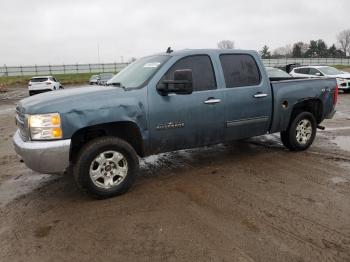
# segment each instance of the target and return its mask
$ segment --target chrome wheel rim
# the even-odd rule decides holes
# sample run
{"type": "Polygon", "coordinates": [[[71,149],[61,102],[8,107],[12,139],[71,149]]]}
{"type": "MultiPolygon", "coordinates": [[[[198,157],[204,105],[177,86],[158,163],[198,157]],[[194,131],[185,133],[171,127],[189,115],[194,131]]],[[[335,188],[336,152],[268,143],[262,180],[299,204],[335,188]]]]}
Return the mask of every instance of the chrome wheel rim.
{"type": "Polygon", "coordinates": [[[100,188],[107,189],[117,186],[124,180],[127,175],[128,171],[128,164],[126,159],[122,153],[115,151],[106,151],[99,154],[91,163],[89,173],[91,179],[94,184],[95,185],[100,188]]]}
{"type": "Polygon", "coordinates": [[[297,124],[296,131],[296,139],[299,144],[304,145],[308,143],[311,138],[312,134],[312,126],[311,122],[307,119],[303,119],[297,124]]]}

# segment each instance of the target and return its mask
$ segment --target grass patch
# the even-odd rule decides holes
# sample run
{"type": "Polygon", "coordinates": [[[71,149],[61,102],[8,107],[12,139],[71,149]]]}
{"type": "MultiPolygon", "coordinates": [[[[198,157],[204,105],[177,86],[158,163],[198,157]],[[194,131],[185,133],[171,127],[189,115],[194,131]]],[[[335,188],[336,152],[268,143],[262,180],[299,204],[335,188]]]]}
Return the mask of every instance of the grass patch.
{"type": "MultiPolygon", "coordinates": [[[[60,81],[63,86],[68,85],[88,84],[88,82],[91,76],[92,75],[99,74],[97,73],[78,73],[76,74],[54,74],[53,76],[59,81],[60,81]]],[[[33,77],[31,76],[10,76],[6,77],[2,76],[1,78],[0,76],[0,89],[3,88],[3,89],[7,88],[16,87],[27,87],[29,80],[33,77]]]]}
{"type": "Polygon", "coordinates": [[[334,67],[340,70],[350,72],[350,65],[335,65],[332,67],[334,67]]]}

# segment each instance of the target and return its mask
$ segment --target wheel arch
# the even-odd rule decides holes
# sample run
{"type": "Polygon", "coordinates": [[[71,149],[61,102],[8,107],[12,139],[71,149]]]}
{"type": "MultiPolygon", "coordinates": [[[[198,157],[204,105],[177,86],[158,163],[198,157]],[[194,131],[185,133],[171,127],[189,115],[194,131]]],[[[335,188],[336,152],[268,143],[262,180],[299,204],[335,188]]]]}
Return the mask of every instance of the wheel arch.
{"type": "Polygon", "coordinates": [[[309,112],[313,114],[318,125],[321,121],[322,123],[324,113],[322,112],[324,111],[322,101],[319,99],[315,98],[311,98],[309,99],[304,99],[299,101],[295,104],[294,105],[292,109],[290,118],[289,123],[291,122],[298,112],[302,111],[309,112]]]}
{"type": "Polygon", "coordinates": [[[85,144],[93,139],[103,136],[112,136],[117,137],[126,141],[133,147],[137,154],[141,157],[145,155],[144,150],[144,144],[140,129],[137,124],[131,121],[120,121],[114,122],[94,125],[85,127],[78,130],[73,134],[71,139],[70,158],[71,163],[75,161],[78,154],[81,149],[85,144]]]}

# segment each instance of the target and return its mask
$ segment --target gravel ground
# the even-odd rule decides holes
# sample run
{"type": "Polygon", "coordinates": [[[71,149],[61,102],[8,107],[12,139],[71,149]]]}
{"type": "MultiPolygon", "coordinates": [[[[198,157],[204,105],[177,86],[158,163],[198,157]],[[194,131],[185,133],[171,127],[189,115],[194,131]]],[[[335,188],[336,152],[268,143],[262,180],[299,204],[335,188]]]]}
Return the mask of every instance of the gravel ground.
{"type": "Polygon", "coordinates": [[[11,137],[15,130],[14,117],[14,104],[26,95],[25,89],[16,89],[0,96],[0,261],[200,261],[350,261],[350,95],[340,94],[336,117],[323,123],[328,128],[324,131],[319,131],[314,145],[306,152],[292,153],[283,148],[277,135],[265,136],[227,145],[221,145],[152,156],[142,160],[140,175],[134,187],[125,195],[111,199],[99,201],[91,199],[78,191],[69,175],[56,176],[42,175],[29,170],[14,153],[11,137]]]}

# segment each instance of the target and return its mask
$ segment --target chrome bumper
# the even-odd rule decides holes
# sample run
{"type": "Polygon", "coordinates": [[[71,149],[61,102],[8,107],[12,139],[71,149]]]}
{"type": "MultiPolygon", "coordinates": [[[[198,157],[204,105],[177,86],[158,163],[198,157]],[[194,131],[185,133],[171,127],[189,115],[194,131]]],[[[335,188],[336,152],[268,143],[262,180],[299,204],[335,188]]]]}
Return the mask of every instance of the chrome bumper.
{"type": "Polygon", "coordinates": [[[13,141],[16,153],[21,156],[26,166],[35,171],[42,173],[50,174],[61,173],[65,171],[69,166],[69,157],[71,140],[47,141],[23,141],[19,133],[19,130],[17,130],[13,137],[13,141]]]}

